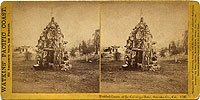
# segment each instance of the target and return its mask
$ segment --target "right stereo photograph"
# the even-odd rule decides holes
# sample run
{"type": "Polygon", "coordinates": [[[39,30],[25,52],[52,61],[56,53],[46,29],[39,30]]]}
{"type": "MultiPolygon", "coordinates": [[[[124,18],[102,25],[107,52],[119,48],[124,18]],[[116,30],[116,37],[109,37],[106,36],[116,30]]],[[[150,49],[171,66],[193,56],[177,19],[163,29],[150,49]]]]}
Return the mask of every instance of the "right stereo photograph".
{"type": "Polygon", "coordinates": [[[101,5],[101,87],[101,93],[159,93],[169,94],[184,93],[188,93],[188,18],[189,6],[187,2],[102,2],[101,5]]]}

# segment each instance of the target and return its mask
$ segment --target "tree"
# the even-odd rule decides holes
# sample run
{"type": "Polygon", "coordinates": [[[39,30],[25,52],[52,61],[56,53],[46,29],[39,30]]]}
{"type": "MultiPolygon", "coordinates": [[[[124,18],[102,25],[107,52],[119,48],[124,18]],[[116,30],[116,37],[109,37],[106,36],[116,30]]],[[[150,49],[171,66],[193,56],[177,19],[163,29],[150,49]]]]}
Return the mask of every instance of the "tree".
{"type": "Polygon", "coordinates": [[[27,52],[24,53],[25,57],[25,59],[26,61],[31,60],[32,54],[32,53],[27,51],[27,52]]]}
{"type": "Polygon", "coordinates": [[[177,57],[176,57],[179,52],[178,53],[177,47],[178,46],[176,46],[174,41],[172,41],[169,45],[169,51],[171,56],[175,56],[174,57],[175,62],[177,62],[177,57]]]}
{"type": "Polygon", "coordinates": [[[74,51],[78,51],[79,49],[79,47],[77,45],[74,49],[76,50],[74,51]]]}
{"type": "Polygon", "coordinates": [[[75,51],[76,53],[76,49],[73,47],[70,52],[70,56],[73,57],[75,57],[76,56],[75,51]]]}
{"type": "Polygon", "coordinates": [[[80,44],[80,48],[83,56],[84,54],[85,56],[86,62],[88,62],[88,54],[92,52],[93,51],[91,46],[86,44],[86,41],[83,40],[81,46],[80,44]]]}
{"type": "Polygon", "coordinates": [[[114,60],[116,60],[116,61],[120,60],[121,54],[122,53],[116,52],[114,54],[114,60]]]}
{"type": "Polygon", "coordinates": [[[80,44],[80,48],[82,52],[82,54],[87,54],[88,53],[87,50],[87,46],[86,41],[83,40],[81,46],[80,44]]]}
{"type": "Polygon", "coordinates": [[[100,47],[100,30],[98,29],[94,31],[96,32],[92,35],[94,36],[92,40],[90,38],[87,42],[83,40],[82,43],[80,43],[78,48],[76,48],[80,51],[78,52],[81,52],[82,55],[85,55],[86,59],[86,63],[88,60],[88,54],[95,52],[95,54],[98,54],[100,47]]]}
{"type": "Polygon", "coordinates": [[[162,57],[166,57],[166,53],[168,50],[166,47],[165,48],[161,48],[160,55],[162,57]]]}
{"type": "Polygon", "coordinates": [[[186,30],[184,36],[183,40],[183,44],[185,52],[185,55],[189,54],[188,53],[188,30],[186,30]]]}
{"type": "Polygon", "coordinates": [[[98,54],[100,45],[100,30],[99,29],[95,30],[95,33],[93,34],[94,38],[94,42],[95,50],[95,54],[98,54]]]}
{"type": "Polygon", "coordinates": [[[81,52],[81,44],[82,46],[81,42],[78,47],[79,52],[81,52]]]}

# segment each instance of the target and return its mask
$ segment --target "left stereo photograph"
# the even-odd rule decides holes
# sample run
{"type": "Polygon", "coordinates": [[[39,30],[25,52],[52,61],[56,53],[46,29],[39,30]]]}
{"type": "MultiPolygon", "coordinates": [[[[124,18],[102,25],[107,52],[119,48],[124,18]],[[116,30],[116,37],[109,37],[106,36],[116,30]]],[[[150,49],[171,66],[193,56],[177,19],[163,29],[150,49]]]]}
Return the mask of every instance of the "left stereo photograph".
{"type": "Polygon", "coordinates": [[[12,92],[15,93],[99,93],[99,70],[100,30],[100,13],[99,9],[100,7],[99,2],[13,2],[12,5],[12,49],[12,92]]]}

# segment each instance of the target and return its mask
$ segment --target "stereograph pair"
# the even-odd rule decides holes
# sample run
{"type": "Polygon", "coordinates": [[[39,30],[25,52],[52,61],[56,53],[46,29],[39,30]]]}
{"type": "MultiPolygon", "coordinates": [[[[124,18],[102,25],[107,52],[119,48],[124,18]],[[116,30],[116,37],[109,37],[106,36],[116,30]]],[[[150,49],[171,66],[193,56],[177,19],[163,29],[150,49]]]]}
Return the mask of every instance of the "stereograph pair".
{"type": "MultiPolygon", "coordinates": [[[[192,15],[190,13],[194,10],[189,2],[102,2],[45,2],[11,2],[11,8],[8,10],[11,11],[11,47],[11,61],[12,77],[11,81],[12,85],[10,91],[14,94],[26,93],[30,94],[35,93],[39,94],[44,93],[110,93],[115,95],[115,93],[147,94],[185,94],[176,98],[187,98],[187,94],[191,93],[190,72],[192,64],[189,64],[192,53],[192,46],[198,51],[198,46],[192,45],[191,35],[193,31],[190,21],[192,15]]],[[[88,98],[98,99],[101,98],[124,98],[110,95],[105,95],[99,94],[102,96],[88,98]]],[[[193,16],[197,20],[192,23],[197,23],[195,28],[198,35],[199,19],[193,16]]],[[[198,72],[198,61],[196,60],[195,72],[198,72]]],[[[194,74],[195,78],[198,86],[198,75],[194,74]]],[[[71,97],[82,99],[81,97],[75,97],[76,94],[71,97]]],[[[173,96],[164,98],[172,98],[173,96]]],[[[131,99],[131,97],[126,98],[131,99]]]]}

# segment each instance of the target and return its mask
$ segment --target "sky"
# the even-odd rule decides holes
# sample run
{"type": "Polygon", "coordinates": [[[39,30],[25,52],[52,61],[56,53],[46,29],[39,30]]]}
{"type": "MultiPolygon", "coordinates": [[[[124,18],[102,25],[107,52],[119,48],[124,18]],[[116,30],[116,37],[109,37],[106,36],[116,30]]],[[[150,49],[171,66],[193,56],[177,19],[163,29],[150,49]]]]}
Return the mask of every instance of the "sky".
{"type": "Polygon", "coordinates": [[[13,18],[12,22],[13,36],[13,45],[14,47],[23,45],[36,46],[37,42],[42,31],[51,20],[51,16],[55,18],[55,22],[57,22],[61,29],[61,31],[65,36],[64,40],[68,41],[67,47],[70,48],[79,44],[83,40],[87,40],[92,37],[92,35],[95,31],[95,30],[100,28],[100,16],[101,18],[101,46],[104,47],[115,45],[121,46],[125,46],[129,35],[133,28],[139,23],[141,16],[144,18],[144,22],[148,25],[154,41],[157,42],[157,47],[159,48],[168,46],[169,42],[182,39],[182,35],[188,28],[188,2],[102,2],[100,11],[100,4],[97,2],[15,2],[13,5],[13,18]],[[101,16],[99,15],[101,10],[101,16]]]}
{"type": "Polygon", "coordinates": [[[149,26],[150,31],[153,36],[153,41],[157,42],[157,48],[168,47],[170,41],[177,40],[181,40],[183,36],[182,36],[188,28],[188,3],[184,2],[104,2],[106,3],[102,3],[101,8],[101,42],[101,46],[104,47],[110,46],[112,45],[125,46],[129,35],[133,28],[139,23],[141,16],[144,18],[144,22],[149,26]]]}
{"type": "Polygon", "coordinates": [[[98,2],[15,2],[13,5],[13,18],[12,22],[13,34],[13,46],[15,47],[24,45],[35,46],[36,46],[38,40],[43,30],[46,26],[51,20],[51,17],[54,17],[55,22],[57,22],[61,29],[61,32],[65,35],[64,40],[68,41],[67,47],[72,48],[70,47],[76,46],[83,40],[87,40],[92,37],[93,32],[94,33],[96,29],[99,29],[99,24],[100,18],[99,16],[100,6],[98,2]]]}

